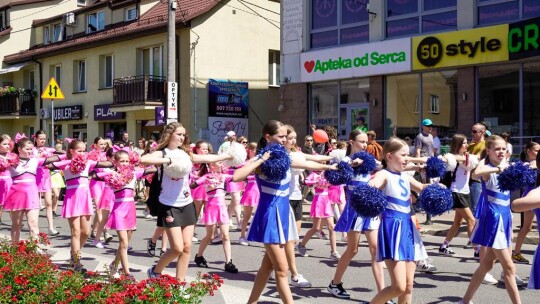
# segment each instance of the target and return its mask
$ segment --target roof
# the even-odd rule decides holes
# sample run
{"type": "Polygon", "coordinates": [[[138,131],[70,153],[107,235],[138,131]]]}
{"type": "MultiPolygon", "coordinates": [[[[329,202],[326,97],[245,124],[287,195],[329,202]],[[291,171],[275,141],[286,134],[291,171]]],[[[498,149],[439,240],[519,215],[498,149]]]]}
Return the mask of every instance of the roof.
{"type": "MultiPolygon", "coordinates": [[[[110,43],[111,41],[118,42],[124,40],[130,39],[134,36],[140,36],[142,32],[146,35],[165,31],[167,27],[167,12],[168,6],[167,2],[163,3],[160,0],[156,5],[151,8],[136,21],[114,25],[110,28],[94,33],[80,37],[43,45],[39,45],[30,49],[13,54],[8,55],[4,57],[4,62],[10,64],[36,59],[43,58],[51,55],[55,55],[72,52],[76,49],[86,49],[110,43]]],[[[191,20],[207,12],[221,2],[221,0],[176,0],[177,4],[176,17],[176,24],[184,26],[191,20]]]]}
{"type": "Polygon", "coordinates": [[[0,9],[7,8],[5,7],[10,7],[20,5],[31,4],[35,3],[51,1],[52,2],[57,2],[57,0],[0,0],[0,9]]]}

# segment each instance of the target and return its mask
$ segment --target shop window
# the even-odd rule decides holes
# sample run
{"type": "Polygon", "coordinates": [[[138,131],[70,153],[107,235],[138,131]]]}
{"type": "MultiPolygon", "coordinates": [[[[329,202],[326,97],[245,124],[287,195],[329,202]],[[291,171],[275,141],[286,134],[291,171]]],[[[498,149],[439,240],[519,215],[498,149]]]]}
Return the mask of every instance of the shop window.
{"type": "Polygon", "coordinates": [[[508,132],[512,133],[512,128],[516,122],[519,122],[519,65],[500,65],[496,66],[479,67],[477,72],[478,76],[479,106],[479,117],[481,121],[486,121],[494,134],[499,134],[503,132],[508,132]]]}
{"type": "Polygon", "coordinates": [[[162,70],[163,62],[163,46],[157,46],[155,47],[147,48],[140,50],[140,57],[141,66],[140,66],[142,74],[146,75],[161,76],[163,75],[163,68],[162,70]]]}
{"type": "Polygon", "coordinates": [[[380,138],[387,138],[393,134],[395,127],[398,136],[402,137],[407,136],[413,137],[418,133],[419,127],[419,123],[421,120],[420,114],[417,112],[419,107],[417,106],[418,102],[419,88],[419,74],[409,74],[407,75],[386,76],[386,110],[385,135],[380,138]]]}
{"type": "Polygon", "coordinates": [[[86,67],[86,63],[85,59],[80,61],[75,61],[74,64],[74,71],[76,72],[76,76],[77,82],[76,92],[86,92],[87,90],[87,84],[86,67]]]}
{"type": "Polygon", "coordinates": [[[430,110],[429,112],[433,114],[439,114],[440,104],[440,100],[439,96],[435,95],[430,95],[430,110]]]}
{"type": "Polygon", "coordinates": [[[478,0],[478,24],[483,25],[502,24],[507,23],[521,19],[527,19],[540,16],[540,1],[536,0],[478,0]]]}
{"type": "Polygon", "coordinates": [[[43,44],[47,44],[51,42],[50,39],[50,27],[48,26],[44,26],[43,29],[43,44]]]}
{"type": "Polygon", "coordinates": [[[322,84],[312,84],[312,101],[311,122],[318,127],[329,126],[337,127],[338,123],[338,83],[326,83],[322,84]]]}
{"type": "Polygon", "coordinates": [[[457,0],[411,0],[407,1],[399,0],[386,0],[386,37],[390,38],[415,35],[415,34],[455,30],[457,29],[457,0]]]}
{"type": "Polygon", "coordinates": [[[125,21],[131,21],[137,19],[138,15],[137,8],[135,7],[130,8],[126,9],[125,14],[125,21]]]}
{"type": "Polygon", "coordinates": [[[269,86],[278,87],[280,86],[280,51],[270,50],[269,53],[269,86]]]}
{"type": "Polygon", "coordinates": [[[454,134],[457,123],[456,109],[457,105],[457,70],[445,70],[426,73],[422,73],[422,102],[420,106],[422,107],[422,116],[419,121],[428,118],[432,120],[434,124],[438,126],[439,138],[450,137],[454,134]]]}
{"type": "MultiPolygon", "coordinates": [[[[538,103],[538,96],[540,96],[540,62],[535,62],[533,63],[527,63],[523,65],[523,136],[530,136],[524,141],[528,143],[532,136],[536,136],[536,141],[540,132],[540,103],[538,103]]],[[[515,122],[512,131],[513,137],[518,136],[519,134],[519,124],[515,122]]]]}
{"type": "Polygon", "coordinates": [[[102,10],[101,12],[91,13],[93,14],[88,14],[87,19],[87,29],[86,33],[92,33],[94,32],[103,30],[105,26],[105,14],[102,10]]]}
{"type": "Polygon", "coordinates": [[[101,55],[100,58],[100,87],[103,88],[112,88],[113,84],[114,74],[114,59],[112,55],[101,55]]]}
{"type": "Polygon", "coordinates": [[[53,25],[53,32],[52,41],[50,42],[55,42],[62,41],[63,39],[63,28],[62,24],[55,24],[57,25],[53,25]]]}
{"type": "Polygon", "coordinates": [[[317,48],[354,43],[365,43],[369,41],[369,18],[367,10],[367,6],[368,0],[311,0],[310,12],[311,20],[311,29],[310,38],[311,48],[317,48]]]}

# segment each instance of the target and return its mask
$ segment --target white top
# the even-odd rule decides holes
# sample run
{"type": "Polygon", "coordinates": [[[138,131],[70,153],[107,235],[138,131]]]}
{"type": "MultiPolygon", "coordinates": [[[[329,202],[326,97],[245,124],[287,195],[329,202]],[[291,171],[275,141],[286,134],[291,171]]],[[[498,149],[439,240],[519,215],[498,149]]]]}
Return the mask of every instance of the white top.
{"type": "MultiPolygon", "coordinates": [[[[290,195],[289,200],[302,200],[303,198],[302,191],[300,185],[300,176],[304,171],[303,169],[299,169],[291,168],[291,179],[289,189],[290,195]]],[[[301,152],[291,152],[290,155],[291,159],[306,160],[305,155],[301,152]]]]}
{"type": "Polygon", "coordinates": [[[441,144],[440,140],[437,135],[436,137],[433,138],[433,147],[436,151],[435,152],[436,155],[439,155],[441,151],[441,144]]]}
{"type": "MultiPolygon", "coordinates": [[[[474,155],[469,155],[469,159],[467,165],[463,162],[459,163],[456,171],[455,180],[451,185],[450,190],[453,192],[465,194],[469,194],[470,192],[469,184],[470,174],[473,169],[475,169],[478,164],[478,158],[474,155]]],[[[453,172],[456,167],[449,166],[448,170],[453,172]]],[[[449,158],[454,155],[449,153],[444,156],[449,158]]]]}
{"type": "MultiPolygon", "coordinates": [[[[183,207],[188,205],[193,202],[189,186],[189,174],[186,174],[183,178],[175,179],[172,178],[164,172],[162,182],[162,190],[160,194],[159,199],[160,203],[168,206],[179,207],[183,207]]],[[[165,149],[166,157],[172,157],[170,158],[180,157],[185,152],[179,149],[171,150],[167,148],[165,149]]],[[[161,175],[158,171],[158,176],[161,175]]]]}

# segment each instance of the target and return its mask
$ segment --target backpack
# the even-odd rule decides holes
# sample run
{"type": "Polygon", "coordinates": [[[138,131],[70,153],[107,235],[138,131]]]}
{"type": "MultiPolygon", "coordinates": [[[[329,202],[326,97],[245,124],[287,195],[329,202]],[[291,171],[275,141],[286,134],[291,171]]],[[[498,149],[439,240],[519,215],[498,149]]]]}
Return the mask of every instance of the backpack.
{"type": "MultiPolygon", "coordinates": [[[[158,170],[154,175],[150,184],[149,191],[149,195],[146,204],[149,209],[150,215],[157,216],[158,208],[160,203],[159,198],[162,188],[163,168],[162,164],[158,169],[158,170]]],[[[162,150],[163,156],[164,157],[166,153],[165,150],[162,150]]]]}
{"type": "Polygon", "coordinates": [[[456,165],[456,167],[454,171],[446,171],[445,175],[442,177],[440,183],[444,184],[449,190],[451,186],[451,185],[456,179],[456,175],[457,169],[459,165],[456,165]]]}

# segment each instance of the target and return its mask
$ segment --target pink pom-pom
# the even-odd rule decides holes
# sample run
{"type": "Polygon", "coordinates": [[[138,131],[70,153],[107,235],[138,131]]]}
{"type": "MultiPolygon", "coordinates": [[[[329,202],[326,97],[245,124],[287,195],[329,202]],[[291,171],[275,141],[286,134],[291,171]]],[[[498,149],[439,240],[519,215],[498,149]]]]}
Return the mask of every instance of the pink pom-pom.
{"type": "Polygon", "coordinates": [[[139,164],[140,160],[140,155],[136,152],[132,151],[131,153],[130,151],[130,163],[134,165],[135,165],[139,164]]]}
{"type": "Polygon", "coordinates": [[[15,167],[17,167],[19,164],[20,160],[18,154],[10,152],[6,154],[6,158],[10,166],[15,167]]]}
{"type": "Polygon", "coordinates": [[[123,177],[121,173],[115,171],[105,177],[104,179],[107,186],[114,190],[118,190],[122,189],[125,185],[124,177],[123,177]]]}
{"type": "Polygon", "coordinates": [[[87,159],[90,160],[96,161],[100,161],[101,157],[101,151],[97,150],[91,150],[87,155],[87,159]]]}
{"type": "Polygon", "coordinates": [[[134,169],[133,165],[129,164],[131,165],[118,166],[117,169],[117,171],[124,177],[125,183],[126,184],[130,182],[134,177],[134,169]]]}
{"type": "Polygon", "coordinates": [[[8,161],[2,157],[0,157],[0,172],[3,172],[7,170],[10,166],[8,161]]]}
{"type": "Polygon", "coordinates": [[[85,153],[77,153],[72,156],[71,163],[69,167],[70,172],[74,174],[78,174],[85,170],[87,162],[87,157],[85,153]]]}

